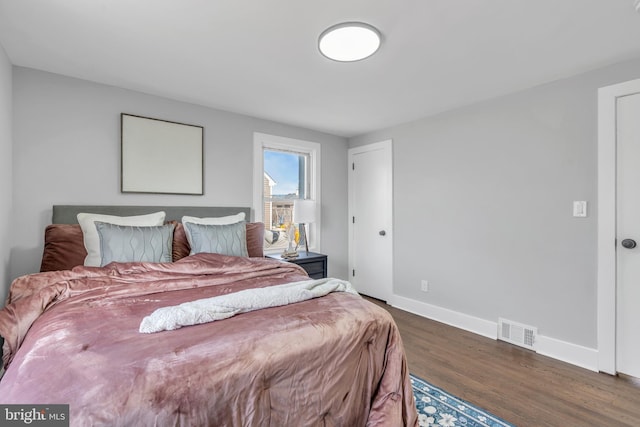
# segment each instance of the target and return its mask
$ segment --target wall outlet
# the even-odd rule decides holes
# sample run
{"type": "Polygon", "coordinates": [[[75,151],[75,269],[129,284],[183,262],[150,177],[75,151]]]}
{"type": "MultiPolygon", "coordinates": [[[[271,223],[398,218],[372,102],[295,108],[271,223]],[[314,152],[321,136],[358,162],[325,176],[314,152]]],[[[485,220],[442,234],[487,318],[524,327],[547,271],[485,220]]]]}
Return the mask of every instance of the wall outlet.
{"type": "Polygon", "coordinates": [[[573,204],[573,216],[576,217],[587,217],[587,201],[574,201],[573,204]]]}
{"type": "Polygon", "coordinates": [[[426,280],[421,280],[421,291],[426,292],[428,292],[428,281],[426,280]]]}

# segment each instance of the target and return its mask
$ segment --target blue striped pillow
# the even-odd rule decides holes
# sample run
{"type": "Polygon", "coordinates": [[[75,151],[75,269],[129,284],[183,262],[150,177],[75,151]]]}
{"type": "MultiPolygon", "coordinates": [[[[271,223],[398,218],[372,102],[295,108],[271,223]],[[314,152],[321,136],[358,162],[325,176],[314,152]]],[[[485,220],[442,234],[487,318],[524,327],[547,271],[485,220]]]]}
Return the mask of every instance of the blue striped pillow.
{"type": "Polygon", "coordinates": [[[191,255],[204,252],[243,257],[248,257],[246,237],[246,223],[243,221],[233,224],[226,224],[222,225],[187,223],[184,224],[189,231],[191,238],[191,255]]]}
{"type": "Polygon", "coordinates": [[[95,225],[100,239],[101,267],[113,262],[171,262],[174,224],[159,226],[124,226],[96,221],[95,225]]]}

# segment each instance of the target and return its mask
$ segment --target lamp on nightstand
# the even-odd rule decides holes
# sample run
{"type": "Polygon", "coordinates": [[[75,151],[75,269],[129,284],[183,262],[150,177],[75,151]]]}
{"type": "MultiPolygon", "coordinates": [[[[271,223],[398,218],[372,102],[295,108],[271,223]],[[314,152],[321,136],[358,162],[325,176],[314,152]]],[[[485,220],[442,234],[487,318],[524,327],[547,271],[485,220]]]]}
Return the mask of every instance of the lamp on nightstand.
{"type": "Polygon", "coordinates": [[[293,215],[293,220],[300,225],[300,237],[304,239],[306,252],[309,253],[308,244],[308,236],[306,228],[306,224],[315,222],[316,205],[315,201],[306,199],[294,200],[293,215]]]}

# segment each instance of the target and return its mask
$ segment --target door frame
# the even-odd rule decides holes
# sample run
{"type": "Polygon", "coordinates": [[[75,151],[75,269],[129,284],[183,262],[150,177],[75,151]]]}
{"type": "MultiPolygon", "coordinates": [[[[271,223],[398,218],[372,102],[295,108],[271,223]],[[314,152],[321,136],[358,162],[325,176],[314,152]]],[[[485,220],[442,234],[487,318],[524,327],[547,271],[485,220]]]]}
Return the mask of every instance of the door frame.
{"type": "MultiPolygon", "coordinates": [[[[386,235],[391,241],[391,253],[388,260],[391,264],[391,286],[385,293],[385,301],[389,302],[394,294],[394,263],[393,259],[394,249],[394,213],[393,202],[394,198],[393,169],[393,143],[392,139],[382,141],[368,144],[351,148],[348,149],[348,171],[352,168],[354,155],[362,153],[381,149],[388,150],[389,155],[388,164],[390,168],[391,180],[391,191],[390,204],[389,208],[391,213],[391,232],[386,235]]],[[[354,213],[353,201],[354,183],[350,173],[348,173],[348,234],[349,238],[348,247],[348,276],[352,278],[351,273],[353,269],[354,257],[353,233],[354,233],[352,217],[354,213]]]]}
{"type": "Polygon", "coordinates": [[[598,269],[597,278],[597,327],[598,367],[599,371],[614,375],[616,374],[616,303],[617,295],[616,272],[616,252],[617,248],[616,235],[616,147],[617,141],[616,132],[617,98],[640,93],[640,79],[634,80],[605,87],[598,89],[598,224],[597,265],[598,269]]]}

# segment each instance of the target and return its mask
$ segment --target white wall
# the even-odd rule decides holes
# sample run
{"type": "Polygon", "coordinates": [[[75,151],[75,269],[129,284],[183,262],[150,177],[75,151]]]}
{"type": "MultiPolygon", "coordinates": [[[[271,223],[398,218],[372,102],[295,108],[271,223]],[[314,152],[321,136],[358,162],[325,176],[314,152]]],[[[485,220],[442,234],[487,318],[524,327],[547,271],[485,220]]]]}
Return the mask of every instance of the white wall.
{"type": "Polygon", "coordinates": [[[59,204],[199,205],[252,206],[253,132],[259,132],[317,142],[322,146],[322,250],[329,255],[329,275],[346,278],[347,230],[347,210],[346,173],[347,141],[343,138],[227,112],[30,69],[15,67],[14,72],[14,177],[15,237],[12,252],[11,275],[15,277],[38,270],[42,252],[43,229],[51,220],[51,205],[59,204]],[[133,194],[120,194],[120,116],[121,112],[204,126],[205,150],[205,196],[133,194]]]}
{"type": "Polygon", "coordinates": [[[4,302],[10,278],[10,247],[7,243],[11,241],[12,207],[12,182],[13,178],[12,157],[13,138],[12,133],[12,66],[1,44],[0,47],[0,151],[3,155],[0,155],[0,277],[0,305],[4,302]]]}
{"type": "Polygon", "coordinates": [[[597,88],[640,77],[640,61],[636,60],[605,68],[482,103],[351,139],[350,147],[390,139],[394,145],[394,211],[395,215],[394,292],[401,296],[494,322],[501,317],[538,327],[541,335],[592,349],[597,348],[596,319],[597,88]],[[587,218],[572,218],[573,200],[588,200],[590,212],[587,218]],[[420,292],[420,279],[429,279],[429,293],[420,292]]]}

